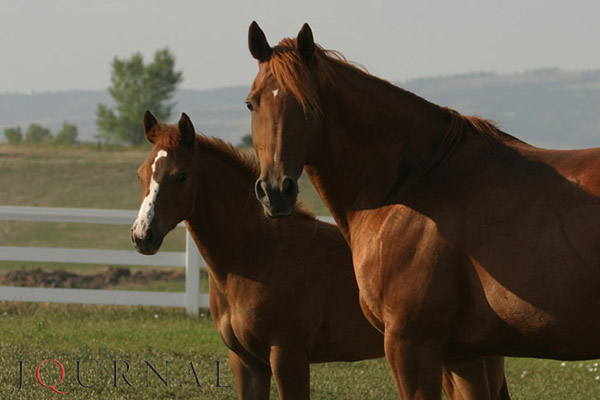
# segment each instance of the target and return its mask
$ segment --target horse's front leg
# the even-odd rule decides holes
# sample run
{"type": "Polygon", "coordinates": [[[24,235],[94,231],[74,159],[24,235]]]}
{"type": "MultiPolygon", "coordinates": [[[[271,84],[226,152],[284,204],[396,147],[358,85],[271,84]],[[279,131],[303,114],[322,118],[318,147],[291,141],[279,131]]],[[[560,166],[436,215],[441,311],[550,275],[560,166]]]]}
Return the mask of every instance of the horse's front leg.
{"type": "Polygon", "coordinates": [[[500,356],[476,356],[471,358],[454,361],[446,361],[443,380],[443,388],[449,400],[477,400],[481,399],[498,400],[510,400],[504,374],[504,358],[500,356]]]}
{"type": "Polygon", "coordinates": [[[492,399],[497,400],[510,400],[510,397],[507,384],[504,365],[505,365],[503,356],[485,356],[486,369],[488,376],[488,380],[490,387],[490,391],[492,399]]]}
{"type": "Polygon", "coordinates": [[[401,330],[396,330],[392,327],[386,326],[384,340],[385,354],[397,388],[400,399],[407,400],[440,400],[442,391],[442,371],[443,351],[442,347],[435,343],[431,343],[412,337],[401,330]]]}
{"type": "MultiPolygon", "coordinates": [[[[418,279],[411,281],[409,274],[399,274],[393,279],[389,279],[382,301],[383,319],[385,324],[384,343],[385,354],[395,381],[400,398],[405,400],[420,399],[442,399],[442,373],[449,340],[451,321],[456,311],[456,302],[452,295],[454,278],[447,270],[435,275],[436,268],[419,270],[415,268],[412,276],[418,279]]],[[[484,382],[487,389],[487,379],[484,382]]],[[[485,375],[485,365],[483,371],[485,375]]]]}
{"type": "Polygon", "coordinates": [[[280,400],[308,400],[310,397],[310,372],[308,358],[305,348],[296,346],[276,345],[271,347],[270,360],[272,371],[277,384],[280,400]]]}
{"type": "Polygon", "coordinates": [[[229,355],[230,365],[235,381],[239,400],[268,400],[270,395],[270,388],[271,372],[268,366],[248,363],[241,359],[237,354],[230,350],[229,355]]]}

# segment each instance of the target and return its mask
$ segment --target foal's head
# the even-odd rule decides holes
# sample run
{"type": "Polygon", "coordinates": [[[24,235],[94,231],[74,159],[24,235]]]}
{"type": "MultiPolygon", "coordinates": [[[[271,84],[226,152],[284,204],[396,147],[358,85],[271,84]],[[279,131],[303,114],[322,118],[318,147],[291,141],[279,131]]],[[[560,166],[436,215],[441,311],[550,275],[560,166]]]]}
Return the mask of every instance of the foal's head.
{"type": "Polygon", "coordinates": [[[145,162],[140,165],[137,174],[142,186],[142,203],[137,217],[131,229],[131,236],[133,244],[140,253],[147,254],[153,254],[157,252],[162,243],[164,236],[180,222],[193,214],[196,198],[196,181],[198,172],[195,166],[195,145],[196,137],[194,128],[188,116],[184,113],[181,117],[177,126],[171,126],[159,123],[150,112],[146,111],[144,115],[144,129],[146,137],[153,146],[145,162]]]}
{"type": "Polygon", "coordinates": [[[310,28],[306,23],[295,40],[285,39],[276,48],[271,48],[259,26],[254,21],[249,30],[249,46],[251,54],[259,61],[259,70],[247,99],[247,105],[252,114],[252,137],[261,168],[261,174],[255,185],[256,196],[262,204],[266,215],[273,217],[281,217],[290,215],[294,208],[298,192],[298,179],[302,171],[310,147],[322,128],[322,117],[317,90],[318,73],[316,56],[324,52],[315,46],[310,28]]]}

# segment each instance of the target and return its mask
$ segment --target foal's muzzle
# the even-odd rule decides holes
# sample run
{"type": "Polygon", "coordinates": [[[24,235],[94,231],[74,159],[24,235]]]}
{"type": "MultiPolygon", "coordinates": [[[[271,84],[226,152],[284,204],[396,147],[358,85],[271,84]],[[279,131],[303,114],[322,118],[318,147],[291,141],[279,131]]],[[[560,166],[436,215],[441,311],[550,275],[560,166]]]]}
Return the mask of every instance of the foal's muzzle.
{"type": "Polygon", "coordinates": [[[296,203],[298,192],[298,185],[296,180],[290,177],[285,176],[279,185],[275,185],[262,178],[257,180],[255,186],[255,193],[257,198],[263,206],[266,215],[273,218],[282,217],[286,217],[292,214],[296,203]]]}
{"type": "Polygon", "coordinates": [[[149,228],[144,231],[136,230],[134,225],[131,230],[131,239],[134,246],[139,253],[146,255],[151,255],[157,253],[162,243],[164,236],[159,232],[155,229],[149,228]]]}

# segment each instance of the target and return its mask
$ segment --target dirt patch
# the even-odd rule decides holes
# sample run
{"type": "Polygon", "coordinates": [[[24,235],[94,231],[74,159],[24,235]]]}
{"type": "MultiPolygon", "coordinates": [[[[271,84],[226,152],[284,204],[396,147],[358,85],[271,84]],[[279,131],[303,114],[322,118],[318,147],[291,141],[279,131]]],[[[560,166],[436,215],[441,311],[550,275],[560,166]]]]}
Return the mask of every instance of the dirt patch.
{"type": "Polygon", "coordinates": [[[0,275],[0,285],[13,286],[38,287],[63,288],[90,288],[94,289],[101,288],[123,284],[144,284],[157,281],[185,280],[185,271],[170,271],[151,269],[137,270],[133,272],[129,268],[110,267],[95,274],[80,274],[66,271],[60,269],[52,271],[44,271],[40,268],[38,268],[8,271],[0,275]]]}

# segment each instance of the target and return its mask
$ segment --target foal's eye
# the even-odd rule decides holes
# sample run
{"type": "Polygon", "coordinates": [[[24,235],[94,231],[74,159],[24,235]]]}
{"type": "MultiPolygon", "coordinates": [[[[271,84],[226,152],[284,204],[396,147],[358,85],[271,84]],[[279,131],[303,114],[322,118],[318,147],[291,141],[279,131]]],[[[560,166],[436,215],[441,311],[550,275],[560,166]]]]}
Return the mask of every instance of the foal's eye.
{"type": "Polygon", "coordinates": [[[176,182],[181,183],[185,182],[187,179],[189,174],[187,172],[183,172],[176,175],[175,180],[176,182]]]}
{"type": "Polygon", "coordinates": [[[245,103],[247,107],[250,111],[252,111],[254,110],[254,107],[251,102],[248,101],[245,103]]]}

